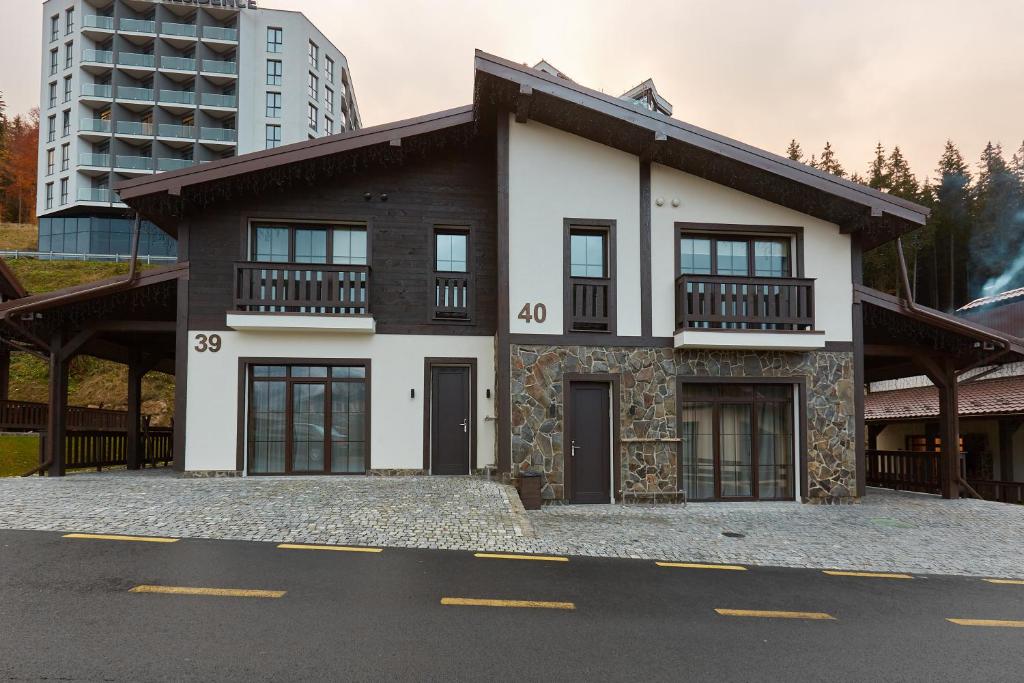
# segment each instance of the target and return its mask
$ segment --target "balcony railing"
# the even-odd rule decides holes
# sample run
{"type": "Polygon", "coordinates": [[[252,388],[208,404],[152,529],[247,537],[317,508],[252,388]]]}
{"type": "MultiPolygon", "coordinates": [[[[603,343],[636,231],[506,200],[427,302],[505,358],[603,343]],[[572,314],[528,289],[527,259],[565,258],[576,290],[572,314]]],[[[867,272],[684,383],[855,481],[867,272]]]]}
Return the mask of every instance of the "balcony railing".
{"type": "Polygon", "coordinates": [[[190,167],[198,163],[194,160],[169,158],[159,158],[157,161],[157,171],[172,171],[190,167]]]}
{"type": "Polygon", "coordinates": [[[792,278],[692,275],[680,275],[676,281],[676,323],[679,330],[690,328],[707,329],[809,330],[814,329],[814,279],[792,278]]]}
{"type": "Polygon", "coordinates": [[[117,155],[115,161],[115,168],[120,169],[144,171],[149,171],[154,169],[154,161],[152,157],[136,156],[117,155]]]}
{"type": "Polygon", "coordinates": [[[439,272],[434,274],[434,318],[445,320],[464,320],[470,318],[471,300],[473,286],[471,276],[467,274],[446,272],[439,272]]]}
{"type": "Polygon", "coordinates": [[[174,56],[163,56],[161,59],[161,67],[164,69],[191,72],[196,72],[197,60],[193,58],[180,57],[174,56]]]}
{"type": "Polygon", "coordinates": [[[150,102],[154,101],[154,89],[120,86],[118,86],[117,91],[118,99],[133,101],[141,101],[150,102]]]}
{"type": "Polygon", "coordinates": [[[593,278],[571,277],[569,299],[570,327],[572,331],[601,332],[607,332],[611,330],[611,321],[612,305],[610,293],[611,289],[611,281],[607,278],[593,278]]]}
{"type": "Polygon", "coordinates": [[[195,139],[196,128],[194,126],[174,124],[160,124],[158,127],[158,135],[162,137],[184,139],[195,139]]]}
{"type": "Polygon", "coordinates": [[[218,128],[202,127],[200,133],[200,140],[216,142],[235,142],[237,138],[237,131],[234,129],[218,128]]]}
{"type": "Polygon", "coordinates": [[[104,119],[88,119],[80,119],[80,132],[105,133],[111,133],[111,121],[104,119]]]}
{"type": "Polygon", "coordinates": [[[226,108],[236,108],[237,104],[237,96],[211,93],[203,93],[201,99],[201,104],[204,106],[226,108]]]}
{"type": "Polygon", "coordinates": [[[238,30],[234,28],[211,26],[205,26],[203,29],[203,39],[226,41],[231,42],[237,42],[238,38],[238,30]]]}
{"type": "Polygon", "coordinates": [[[114,30],[114,17],[91,15],[87,15],[83,17],[83,27],[88,28],[93,28],[107,30],[114,30]]]}
{"type": "Polygon", "coordinates": [[[156,57],[151,54],[124,52],[120,52],[117,57],[118,65],[147,68],[155,68],[156,64],[156,57]]]}
{"type": "Polygon", "coordinates": [[[130,121],[118,121],[116,124],[116,133],[121,135],[152,136],[154,133],[154,125],[150,123],[130,121]]]}
{"type": "Polygon", "coordinates": [[[156,22],[152,20],[144,20],[129,18],[122,18],[119,23],[120,30],[124,32],[130,32],[152,34],[156,34],[156,22]]]}
{"type": "Polygon", "coordinates": [[[112,190],[105,188],[78,188],[78,201],[105,203],[110,203],[114,200],[112,190]]]}
{"type": "Polygon", "coordinates": [[[195,24],[187,24],[168,22],[162,22],[160,32],[164,35],[182,37],[189,37],[193,38],[197,37],[197,28],[195,24]]]}
{"type": "Polygon", "coordinates": [[[82,63],[104,64],[111,65],[114,63],[114,51],[91,49],[93,48],[84,48],[82,51],[82,63]]]}
{"type": "Polygon", "coordinates": [[[160,102],[172,104],[195,105],[195,91],[160,90],[160,102]]]}
{"type": "Polygon", "coordinates": [[[111,154],[81,153],[79,157],[79,166],[109,168],[111,165],[111,154]]]}
{"type": "Polygon", "coordinates": [[[218,60],[202,59],[202,71],[209,73],[231,75],[237,75],[237,63],[235,62],[218,60]]]}
{"type": "Polygon", "coordinates": [[[304,313],[338,315],[369,315],[369,295],[370,275],[369,266],[243,262],[235,264],[235,307],[241,312],[280,313],[304,313]]]}
{"type": "Polygon", "coordinates": [[[112,98],[113,94],[113,88],[111,84],[82,83],[82,96],[86,97],[107,98],[112,98]]]}

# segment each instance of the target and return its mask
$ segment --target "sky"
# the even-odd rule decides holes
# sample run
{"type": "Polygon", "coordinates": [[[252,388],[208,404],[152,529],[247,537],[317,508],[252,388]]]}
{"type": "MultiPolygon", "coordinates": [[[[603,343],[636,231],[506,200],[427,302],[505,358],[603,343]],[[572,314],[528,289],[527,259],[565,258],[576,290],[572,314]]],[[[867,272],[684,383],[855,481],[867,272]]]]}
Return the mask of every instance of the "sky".
{"type": "MultiPolygon", "coordinates": [[[[475,47],[524,64],[546,59],[579,83],[616,95],[652,76],[661,94],[674,104],[674,117],[774,152],[783,154],[790,138],[796,138],[809,156],[830,140],[845,168],[865,173],[876,143],[900,146],[920,179],[932,175],[946,138],[956,142],[970,163],[976,163],[987,140],[1001,142],[1008,155],[1024,142],[1024,0],[259,0],[260,6],[303,11],[348,57],[364,125],[376,125],[472,102],[473,52],[475,47]]],[[[0,89],[12,113],[38,105],[42,0],[0,0],[0,89]]]]}

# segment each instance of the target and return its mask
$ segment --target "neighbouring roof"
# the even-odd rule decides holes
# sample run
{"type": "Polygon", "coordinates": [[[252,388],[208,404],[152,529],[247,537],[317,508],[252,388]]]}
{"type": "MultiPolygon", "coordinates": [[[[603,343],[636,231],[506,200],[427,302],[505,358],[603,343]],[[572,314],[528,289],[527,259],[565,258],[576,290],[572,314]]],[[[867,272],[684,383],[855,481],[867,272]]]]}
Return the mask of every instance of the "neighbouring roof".
{"type": "Polygon", "coordinates": [[[620,98],[628,100],[637,101],[640,96],[648,93],[652,96],[660,111],[665,114],[671,116],[673,109],[672,104],[659,93],[654,83],[653,79],[649,78],[621,95],[620,98]]]}
{"type": "Polygon", "coordinates": [[[27,292],[16,275],[10,268],[3,259],[0,259],[0,294],[3,300],[9,300],[18,299],[28,296],[27,292]]]}
{"type": "Polygon", "coordinates": [[[1024,287],[1009,290],[993,295],[976,299],[958,309],[958,312],[968,311],[991,305],[1002,304],[1020,300],[1024,300],[1024,287]]]}
{"type": "MultiPolygon", "coordinates": [[[[989,416],[1024,414],[1024,376],[1010,377],[964,383],[959,386],[959,415],[964,416],[989,416]]],[[[939,416],[939,399],[937,389],[933,386],[927,386],[865,394],[865,419],[870,422],[896,421],[923,418],[930,418],[939,416]]]]}
{"type": "Polygon", "coordinates": [[[542,59],[531,68],[542,71],[556,77],[572,81],[570,77],[546,60],[542,59]]]}

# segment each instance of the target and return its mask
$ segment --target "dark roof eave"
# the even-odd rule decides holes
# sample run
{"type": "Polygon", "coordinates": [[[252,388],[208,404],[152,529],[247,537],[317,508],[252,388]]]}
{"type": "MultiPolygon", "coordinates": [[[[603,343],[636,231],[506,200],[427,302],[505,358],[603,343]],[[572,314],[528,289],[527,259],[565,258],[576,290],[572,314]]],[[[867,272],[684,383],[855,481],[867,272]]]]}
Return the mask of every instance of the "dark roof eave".
{"type": "Polygon", "coordinates": [[[870,208],[874,215],[888,214],[917,225],[923,225],[931,212],[928,208],[844,179],[661,114],[637,108],[619,99],[566,80],[554,78],[547,74],[481,51],[476,50],[476,70],[501,79],[532,87],[536,91],[611,116],[648,130],[653,134],[661,133],[670,138],[749,165],[870,208]]]}

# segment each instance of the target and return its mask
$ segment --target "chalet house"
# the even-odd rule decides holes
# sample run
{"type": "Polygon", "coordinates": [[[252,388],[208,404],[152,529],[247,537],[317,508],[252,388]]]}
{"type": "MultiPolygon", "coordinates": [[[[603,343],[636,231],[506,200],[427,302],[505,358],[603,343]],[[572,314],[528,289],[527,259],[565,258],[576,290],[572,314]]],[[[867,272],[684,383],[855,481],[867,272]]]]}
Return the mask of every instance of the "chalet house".
{"type": "MultiPolygon", "coordinates": [[[[624,99],[596,92],[559,75],[477,52],[472,105],[399,122],[131,180],[117,188],[123,202],[178,240],[179,265],[67,296],[59,294],[0,309],[9,334],[50,353],[55,434],[61,434],[62,371],[75,352],[122,358],[139,372],[169,362],[177,379],[174,465],[189,475],[395,474],[464,475],[490,467],[512,479],[525,469],[542,473],[546,499],[580,503],[644,500],[784,500],[845,503],[865,494],[864,383],[870,379],[905,376],[921,361],[947,386],[959,371],[999,351],[1001,362],[1024,357],[1024,342],[861,286],[861,254],[924,224],[927,209],[668,117],[666,100],[643,83],[624,99]]],[[[68,462],[63,439],[54,438],[42,466],[59,475],[68,462]]],[[[959,495],[954,452],[943,453],[943,493],[959,495]]],[[[944,433],[956,433],[956,410],[941,416],[944,433]]]]}

